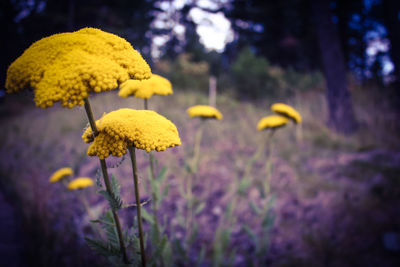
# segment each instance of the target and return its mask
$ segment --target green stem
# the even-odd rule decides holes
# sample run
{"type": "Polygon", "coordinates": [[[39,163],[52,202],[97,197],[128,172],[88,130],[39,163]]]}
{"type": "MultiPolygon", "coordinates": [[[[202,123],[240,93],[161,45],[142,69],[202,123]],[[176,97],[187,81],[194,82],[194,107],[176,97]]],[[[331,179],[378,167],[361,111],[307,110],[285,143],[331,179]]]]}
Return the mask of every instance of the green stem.
{"type": "Polygon", "coordinates": [[[95,138],[99,133],[97,129],[93,114],[90,103],[88,99],[89,98],[85,98],[84,100],[84,104],[85,110],[87,114],[90,125],[93,132],[95,138]]]}
{"type": "Polygon", "coordinates": [[[272,139],[275,132],[275,131],[276,130],[272,129],[268,137],[267,143],[268,153],[266,164],[266,170],[267,174],[265,183],[264,184],[264,192],[266,196],[269,194],[270,188],[271,173],[272,163],[272,154],[273,144],[272,139]]]}
{"type": "MultiPolygon", "coordinates": [[[[116,211],[113,210],[112,212],[115,223],[116,229],[118,234],[120,247],[120,250],[122,254],[124,263],[128,264],[129,262],[127,255],[123,237],[122,232],[122,230],[120,222],[119,217],[116,211]]],[[[84,99],[85,107],[85,108],[91,128],[95,137],[99,134],[94,118],[92,110],[88,99],[86,98],[84,99]]],[[[106,191],[111,195],[113,195],[109,178],[107,171],[107,168],[106,163],[104,159],[100,159],[100,163],[103,175],[104,182],[106,187],[106,191]]]]}
{"type": "MultiPolygon", "coordinates": [[[[158,200],[156,192],[153,191],[153,189],[152,189],[153,207],[153,215],[155,227],[156,234],[156,238],[157,242],[159,241],[159,237],[160,233],[158,218],[157,214],[158,208],[158,200]]],[[[151,179],[155,180],[156,178],[155,174],[154,161],[154,156],[152,152],[152,150],[149,154],[150,167],[151,179]]]]}
{"type": "Polygon", "coordinates": [[[193,178],[196,174],[197,173],[200,161],[200,155],[201,143],[203,132],[204,124],[204,120],[202,119],[198,130],[196,134],[195,139],[194,149],[192,162],[193,166],[192,167],[193,173],[190,173],[187,182],[186,192],[188,205],[186,225],[187,234],[188,238],[191,236],[191,227],[193,219],[193,212],[194,200],[192,188],[193,178]]]}
{"type": "MultiPolygon", "coordinates": [[[[156,192],[153,191],[153,187],[152,189],[153,209],[153,215],[154,223],[156,234],[156,239],[157,243],[159,241],[160,231],[157,213],[158,207],[158,200],[156,192]]],[[[154,156],[151,150],[149,153],[149,157],[150,169],[151,179],[155,180],[156,178],[155,173],[154,160],[154,156]]],[[[147,110],[148,110],[148,99],[144,99],[144,109],[147,110]]]]}
{"type": "Polygon", "coordinates": [[[200,127],[199,128],[196,134],[195,138],[195,142],[193,158],[193,172],[195,173],[197,172],[200,160],[200,156],[201,142],[203,133],[203,129],[204,121],[201,121],[200,127]]]}
{"type": "Polygon", "coordinates": [[[132,146],[128,146],[128,149],[130,153],[131,157],[132,166],[135,190],[135,194],[137,207],[137,218],[139,230],[140,248],[141,252],[142,266],[145,267],[146,265],[146,261],[144,245],[144,240],[142,227],[141,208],[139,190],[138,182],[137,167],[136,161],[135,148],[132,146]]]}

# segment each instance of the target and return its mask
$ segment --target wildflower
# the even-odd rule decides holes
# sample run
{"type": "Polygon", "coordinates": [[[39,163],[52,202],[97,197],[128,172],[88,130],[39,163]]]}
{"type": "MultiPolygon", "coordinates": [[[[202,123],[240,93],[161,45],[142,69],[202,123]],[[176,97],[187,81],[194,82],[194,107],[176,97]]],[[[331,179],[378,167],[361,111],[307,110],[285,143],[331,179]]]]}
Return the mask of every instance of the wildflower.
{"type": "Polygon", "coordinates": [[[139,98],[146,99],[150,98],[153,94],[164,95],[168,95],[173,93],[172,86],[169,80],[159,75],[153,74],[150,79],[146,80],[133,80],[131,79],[126,81],[120,85],[120,89],[119,93],[118,93],[120,97],[126,98],[131,95],[139,98]]]}
{"type": "Polygon", "coordinates": [[[55,183],[59,181],[68,176],[73,175],[73,170],[71,168],[67,167],[66,167],[58,170],[52,174],[49,180],[50,183],[55,183]]]}
{"type": "Polygon", "coordinates": [[[93,28],[84,28],[79,31],[55,34],[35,42],[18,58],[11,64],[7,71],[6,88],[8,93],[18,92],[26,88],[33,88],[35,95],[34,99],[37,106],[43,108],[51,107],[55,102],[60,101],[62,106],[71,108],[77,105],[83,105],[90,92],[99,92],[112,90],[117,88],[118,84],[130,79],[148,79],[151,75],[150,67],[136,50],[124,39],[112,34],[93,28]]]}
{"type": "Polygon", "coordinates": [[[97,156],[101,159],[107,158],[111,154],[120,157],[125,154],[128,146],[133,146],[150,152],[151,150],[162,151],[169,147],[173,147],[181,144],[178,132],[176,126],[170,121],[164,117],[153,111],[147,110],[121,109],[105,114],[100,120],[96,121],[99,134],[94,140],[91,128],[87,128],[82,137],[86,143],[94,142],[89,146],[88,153],[89,156],[97,156]]]}
{"type": "Polygon", "coordinates": [[[288,105],[281,103],[276,103],[271,106],[271,110],[278,114],[286,117],[292,120],[297,124],[302,122],[302,118],[298,111],[297,111],[292,107],[288,105]]]}
{"type": "Polygon", "coordinates": [[[79,177],[70,182],[67,187],[70,190],[75,190],[84,188],[89,187],[94,185],[94,183],[92,179],[87,177],[79,177]]]}
{"type": "Polygon", "coordinates": [[[277,115],[271,115],[261,119],[258,123],[257,128],[260,131],[266,129],[275,129],[283,126],[287,124],[289,120],[285,117],[277,115]]]}
{"type": "Polygon", "coordinates": [[[220,120],[224,117],[222,115],[219,111],[219,110],[211,106],[205,105],[196,105],[187,109],[187,112],[191,118],[195,117],[208,118],[214,118],[220,120]]]}

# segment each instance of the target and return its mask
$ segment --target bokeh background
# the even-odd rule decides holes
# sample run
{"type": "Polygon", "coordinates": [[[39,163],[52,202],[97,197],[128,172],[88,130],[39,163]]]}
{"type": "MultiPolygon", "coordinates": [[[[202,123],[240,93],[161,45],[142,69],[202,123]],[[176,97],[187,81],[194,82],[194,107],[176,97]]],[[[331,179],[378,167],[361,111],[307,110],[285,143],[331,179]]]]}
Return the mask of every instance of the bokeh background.
{"type": "MultiPolygon", "coordinates": [[[[174,95],[151,97],[149,106],[175,123],[183,145],[157,154],[157,171],[167,168],[162,188],[169,188],[160,210],[161,221],[172,244],[172,266],[340,266],[400,266],[400,142],[399,138],[400,82],[400,2],[395,0],[286,0],[282,1],[232,0],[100,0],[96,1],[4,0],[0,3],[1,42],[0,75],[0,262],[4,266],[109,266],[106,261],[88,248],[83,237],[96,235],[89,222],[107,208],[107,202],[92,188],[79,192],[69,192],[60,184],[48,184],[49,176],[60,167],[72,167],[77,175],[98,178],[98,160],[86,156],[87,146],[80,137],[88,122],[83,108],[65,109],[57,105],[46,110],[35,107],[32,92],[27,91],[14,95],[5,95],[4,87],[8,65],[35,41],[55,33],[78,30],[83,27],[95,27],[124,37],[139,51],[156,73],[168,78],[173,83],[174,95]],[[192,157],[196,137],[201,121],[187,117],[186,109],[193,105],[214,103],[224,116],[223,121],[206,121],[204,128],[199,166],[192,185],[195,202],[194,224],[198,233],[188,238],[184,225],[187,201],[183,193],[190,172],[187,167],[192,157]],[[288,103],[303,115],[303,123],[279,129],[274,136],[270,170],[266,165],[270,150],[257,150],[266,143],[267,133],[256,130],[257,121],[273,112],[268,108],[275,102],[288,103]],[[82,206],[82,196],[88,201],[90,213],[82,206]],[[212,95],[210,88],[216,88],[216,99],[212,95]],[[267,176],[269,180],[269,193],[265,188],[267,176]]],[[[96,119],[106,112],[125,107],[143,109],[142,99],[120,99],[116,91],[95,95],[91,99],[96,119]]],[[[110,159],[110,170],[120,181],[124,203],[134,202],[130,160],[110,159]]],[[[150,199],[147,154],[139,150],[138,158],[143,200],[150,199]]],[[[134,208],[128,208],[121,212],[123,225],[133,225],[134,208]]]]}

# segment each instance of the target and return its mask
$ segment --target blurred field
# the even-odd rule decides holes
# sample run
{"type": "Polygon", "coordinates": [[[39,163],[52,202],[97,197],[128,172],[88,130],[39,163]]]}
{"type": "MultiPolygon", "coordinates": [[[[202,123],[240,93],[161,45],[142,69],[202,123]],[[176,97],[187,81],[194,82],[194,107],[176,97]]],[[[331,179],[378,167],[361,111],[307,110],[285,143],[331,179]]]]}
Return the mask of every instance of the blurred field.
{"type": "MultiPolygon", "coordinates": [[[[193,189],[198,209],[194,219],[198,226],[198,233],[191,245],[183,248],[186,254],[182,257],[176,257],[176,266],[188,266],[198,261],[202,250],[205,254],[202,266],[219,266],[216,256],[222,249],[223,265],[250,266],[256,256],[259,266],[361,266],[400,266],[399,250],[394,249],[392,240],[400,241],[400,179],[400,149],[398,116],[387,103],[369,90],[354,87],[353,94],[355,108],[360,127],[356,135],[347,138],[333,134],[325,125],[326,109],[324,93],[320,90],[303,91],[289,98],[276,98],[240,101],[226,92],[218,95],[217,106],[225,117],[222,121],[206,121],[201,146],[199,172],[193,177],[193,189]],[[267,175],[266,165],[268,150],[262,149],[259,157],[253,157],[259,148],[265,145],[268,133],[255,130],[258,120],[273,113],[268,108],[275,101],[285,102],[295,107],[303,115],[304,123],[297,128],[293,124],[277,131],[273,140],[272,169],[270,192],[266,198],[263,186],[267,175]],[[263,219],[259,212],[268,204],[272,205],[269,249],[257,255],[253,235],[261,236],[263,219]],[[215,234],[219,226],[230,230],[227,246],[219,247],[221,240],[215,234]],[[231,216],[226,216],[232,202],[236,203],[231,216]]],[[[105,262],[85,246],[83,235],[95,235],[88,222],[90,217],[83,208],[76,193],[81,193],[90,203],[92,216],[97,217],[108,205],[92,188],[81,192],[67,192],[61,184],[48,184],[48,177],[59,168],[67,166],[74,168],[76,176],[87,176],[97,179],[98,159],[86,156],[87,145],[81,140],[81,135],[88,122],[83,108],[65,109],[58,106],[45,110],[34,107],[30,95],[7,96],[0,108],[1,132],[0,163],[1,187],[6,197],[13,205],[23,229],[24,259],[32,266],[81,266],[85,264],[104,266],[105,262]]],[[[207,96],[201,92],[175,90],[174,95],[166,97],[157,96],[150,99],[149,106],[175,123],[182,139],[182,146],[155,154],[158,161],[158,171],[163,166],[167,166],[167,177],[163,186],[169,185],[169,191],[160,210],[161,221],[171,240],[183,241],[187,237],[181,222],[185,216],[186,201],[180,193],[190,175],[184,167],[193,155],[194,140],[200,121],[187,116],[186,109],[192,105],[209,103],[207,96]]],[[[120,99],[115,92],[92,96],[91,101],[96,119],[106,112],[125,107],[142,109],[143,101],[136,99],[120,99]]],[[[109,168],[122,184],[122,196],[125,203],[134,202],[130,160],[124,160],[119,168],[109,168]]],[[[148,180],[148,157],[144,151],[138,151],[138,158],[143,200],[150,199],[148,180]]],[[[123,225],[133,225],[133,207],[122,211],[123,225]]],[[[109,166],[117,164],[119,159],[107,160],[109,166]]]]}

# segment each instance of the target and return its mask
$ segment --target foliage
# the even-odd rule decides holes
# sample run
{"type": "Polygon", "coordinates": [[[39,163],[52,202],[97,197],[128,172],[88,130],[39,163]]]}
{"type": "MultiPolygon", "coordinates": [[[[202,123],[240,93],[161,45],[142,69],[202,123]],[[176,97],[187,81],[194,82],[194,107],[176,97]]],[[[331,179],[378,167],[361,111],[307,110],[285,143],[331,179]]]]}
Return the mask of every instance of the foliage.
{"type": "Polygon", "coordinates": [[[207,92],[208,90],[209,68],[208,63],[204,61],[196,62],[192,60],[192,55],[183,53],[179,55],[175,61],[162,60],[158,62],[155,67],[164,76],[168,77],[175,88],[186,90],[191,90],[207,92]]]}
{"type": "Polygon", "coordinates": [[[320,86],[323,81],[322,76],[319,72],[304,74],[294,70],[293,68],[289,68],[286,70],[279,67],[270,65],[268,60],[255,54],[250,47],[246,47],[239,53],[238,57],[231,67],[230,79],[234,82],[233,86],[240,95],[255,97],[265,96],[280,97],[287,97],[299,91],[305,91],[320,86]]]}

